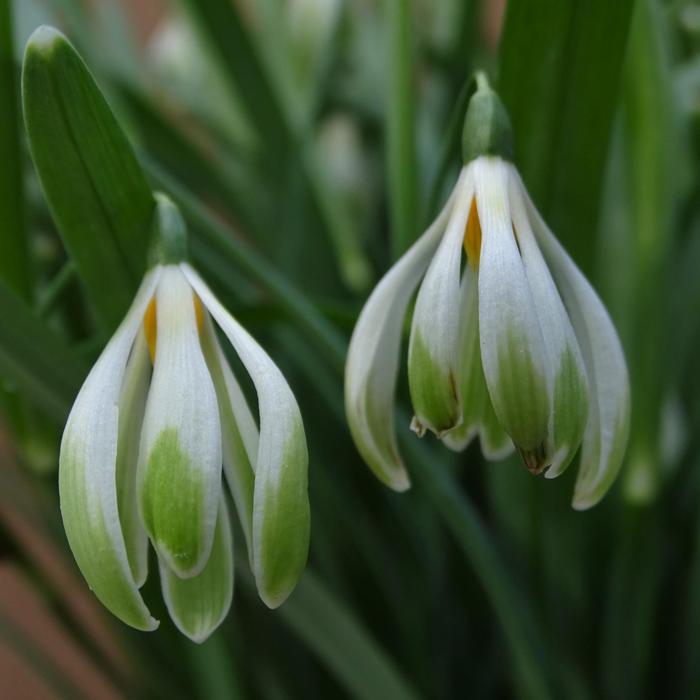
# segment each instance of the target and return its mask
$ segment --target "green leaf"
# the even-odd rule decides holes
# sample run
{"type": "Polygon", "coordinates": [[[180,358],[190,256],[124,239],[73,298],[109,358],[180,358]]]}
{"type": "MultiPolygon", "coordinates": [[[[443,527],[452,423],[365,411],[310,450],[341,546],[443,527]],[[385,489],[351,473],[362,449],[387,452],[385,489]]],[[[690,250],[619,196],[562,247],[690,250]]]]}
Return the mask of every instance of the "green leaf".
{"type": "Polygon", "coordinates": [[[408,0],[390,0],[386,3],[388,19],[388,54],[389,76],[387,114],[387,149],[388,189],[390,200],[390,216],[394,259],[398,258],[413,242],[416,234],[418,206],[417,163],[415,124],[415,105],[413,21],[413,3],[408,0]]]}
{"type": "Polygon", "coordinates": [[[424,490],[442,517],[472,568],[487,595],[501,626],[514,662],[517,691],[517,697],[541,700],[551,697],[548,680],[543,671],[544,663],[545,641],[532,613],[532,609],[506,569],[495,545],[470,501],[462,495],[459,487],[448,470],[442,465],[432,468],[427,467],[435,462],[425,445],[411,438],[405,438],[403,447],[417,467],[413,472],[414,479],[424,490]]]}
{"type": "Polygon", "coordinates": [[[658,3],[652,0],[639,0],[634,19],[624,77],[622,116],[628,220],[625,253],[630,268],[621,283],[626,286],[630,303],[626,315],[633,323],[627,342],[635,399],[628,463],[624,483],[625,496],[636,505],[649,504],[656,498],[661,479],[661,438],[662,408],[669,384],[667,355],[679,353],[681,348],[669,344],[667,339],[675,325],[685,325],[677,317],[669,322],[666,296],[659,291],[669,287],[669,263],[674,241],[673,218],[682,191],[674,175],[684,164],[678,117],[674,110],[671,76],[671,57],[668,48],[667,24],[658,3]]]}
{"type": "Polygon", "coordinates": [[[146,252],[154,202],[150,190],[132,149],[90,73],[77,52],[63,35],[50,27],[40,27],[31,37],[26,48],[23,75],[23,98],[25,121],[32,154],[41,183],[62,237],[95,308],[107,328],[115,327],[126,311],[145,268],[146,252]]]}
{"type": "Polygon", "coordinates": [[[0,1],[0,103],[3,107],[0,111],[0,161],[3,165],[0,171],[0,278],[25,299],[31,299],[32,282],[30,274],[24,216],[24,198],[22,156],[20,138],[20,116],[17,87],[17,68],[14,55],[12,3],[6,0],[0,1]]]}
{"type": "Polygon", "coordinates": [[[264,137],[263,142],[268,151],[274,153],[275,148],[289,141],[292,132],[284,107],[261,57],[253,36],[246,26],[237,5],[227,0],[181,0],[200,30],[206,36],[208,44],[217,55],[221,65],[225,68],[246,111],[251,124],[255,125],[259,133],[264,137]]]}
{"type": "Polygon", "coordinates": [[[86,368],[80,363],[62,340],[48,326],[32,315],[31,310],[5,283],[0,282],[0,373],[50,415],[60,420],[64,419],[86,373],[86,368]]]}
{"type": "Polygon", "coordinates": [[[369,700],[384,698],[395,700],[417,700],[417,695],[401,676],[394,664],[341,603],[322,584],[311,572],[307,571],[300,581],[294,594],[280,609],[280,613],[315,654],[332,669],[337,679],[354,698],[369,700]]]}
{"type": "Polygon", "coordinates": [[[515,140],[515,160],[540,211],[582,269],[590,271],[594,255],[592,232],[596,230],[606,157],[614,113],[619,99],[618,91],[634,0],[571,0],[509,0],[500,55],[499,91],[512,120],[515,140]]]}

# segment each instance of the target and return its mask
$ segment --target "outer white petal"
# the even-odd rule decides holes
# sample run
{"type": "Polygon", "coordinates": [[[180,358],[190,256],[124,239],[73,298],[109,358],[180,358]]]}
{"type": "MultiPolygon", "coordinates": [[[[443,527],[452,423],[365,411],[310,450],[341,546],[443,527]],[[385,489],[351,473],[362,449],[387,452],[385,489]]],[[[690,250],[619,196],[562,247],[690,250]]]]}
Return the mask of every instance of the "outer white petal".
{"type": "Polygon", "coordinates": [[[410,393],[415,414],[413,428],[421,436],[427,427],[440,437],[460,423],[461,413],[457,375],[460,308],[460,273],[464,236],[473,195],[473,184],[469,168],[465,168],[456,187],[456,198],[445,233],[429,266],[418,293],[411,328],[408,359],[410,393]]]}
{"type": "Polygon", "coordinates": [[[397,261],[376,286],[360,314],[349,345],[345,374],[345,405],[349,426],[358,450],[377,477],[388,486],[397,491],[403,491],[410,487],[410,481],[398,451],[394,423],[394,398],[402,328],[407,306],[414,291],[441,240],[455,200],[456,187],[442,211],[435,221],[408,251],[397,261]]]}
{"type": "Polygon", "coordinates": [[[151,363],[143,328],[138,334],[127,365],[119,403],[119,420],[116,476],[119,512],[123,535],[131,568],[135,581],[139,587],[146,581],[148,570],[148,537],[139,514],[136,481],[140,438],[151,373],[151,363]]]}
{"type": "Polygon", "coordinates": [[[223,464],[227,482],[232,493],[252,563],[252,530],[255,470],[258,451],[259,437],[258,429],[245,397],[229,366],[221,348],[208,312],[206,312],[202,337],[202,346],[217,394],[222,432],[223,464]]]}
{"type": "Polygon", "coordinates": [[[595,291],[542,220],[529,198],[527,204],[539,243],[552,272],[572,322],[581,350],[588,378],[590,409],[581,451],[581,462],[573,500],[574,508],[581,510],[594,506],[604,495],[616,477],[622,463],[629,433],[630,409],[629,378],[623,351],[612,321],[595,291]]]}
{"type": "Polygon", "coordinates": [[[218,517],[211,554],[203,570],[196,576],[183,579],[174,574],[163,561],[159,560],[160,573],[163,596],[171,618],[180,631],[196,643],[203,643],[226,617],[232,601],[234,582],[234,556],[230,521],[225,500],[222,496],[218,511],[218,517]]]}
{"type": "Polygon", "coordinates": [[[514,166],[509,165],[509,187],[511,214],[523,263],[543,338],[547,360],[546,367],[551,409],[546,461],[551,465],[546,472],[546,478],[553,478],[562,473],[572,460],[581,443],[588,415],[588,396],[586,375],[576,337],[556,286],[536,241],[527,213],[522,183],[514,166]]]}
{"type": "Polygon", "coordinates": [[[487,459],[494,460],[502,459],[513,451],[513,444],[496,417],[487,388],[483,371],[479,344],[477,271],[466,265],[463,273],[460,293],[461,303],[458,379],[463,418],[462,423],[442,438],[443,443],[451,449],[458,451],[464,450],[475,436],[479,435],[482,452],[487,459]]]}
{"type": "Polygon", "coordinates": [[[157,338],[153,377],[146,407],[141,444],[138,475],[139,501],[143,522],[160,557],[181,577],[193,576],[200,572],[206,563],[211,549],[221,491],[221,434],[216,393],[201,350],[192,289],[177,265],[164,266],[156,293],[157,338]]]}
{"type": "Polygon", "coordinates": [[[529,469],[537,474],[546,467],[545,454],[550,411],[544,343],[522,260],[513,231],[508,199],[509,165],[498,157],[482,157],[473,161],[478,213],[482,232],[478,287],[480,343],[484,374],[496,415],[522,455],[529,469]]]}
{"type": "Polygon", "coordinates": [[[125,623],[142,630],[154,630],[159,623],[151,617],[138,591],[138,584],[131,571],[120,522],[116,480],[116,466],[119,412],[118,408],[126,364],[145,311],[160,275],[160,268],[156,268],[147,274],[127,315],[92,369],[81,389],[68,419],[61,443],[59,475],[60,503],[66,534],[77,563],[88,583],[101,602],[125,623]]]}
{"type": "Polygon", "coordinates": [[[292,591],[305,565],[308,553],[310,519],[307,480],[308,456],[302,418],[295,398],[281,372],[267,354],[224,308],[193,269],[183,263],[182,269],[203,303],[232,344],[236,352],[249,373],[257,391],[260,417],[260,435],[255,474],[252,538],[253,542],[253,566],[259,594],[268,607],[278,607],[292,591]]]}

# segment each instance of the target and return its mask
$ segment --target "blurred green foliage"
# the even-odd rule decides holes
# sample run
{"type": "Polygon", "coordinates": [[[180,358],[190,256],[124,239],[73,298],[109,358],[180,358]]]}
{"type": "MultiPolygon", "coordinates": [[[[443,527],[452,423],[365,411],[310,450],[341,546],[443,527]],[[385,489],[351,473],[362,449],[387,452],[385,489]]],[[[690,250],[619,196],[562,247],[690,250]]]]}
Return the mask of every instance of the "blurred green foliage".
{"type": "MultiPolygon", "coordinates": [[[[8,598],[0,607],[0,644],[60,697],[95,697],[96,677],[117,696],[185,698],[502,698],[699,698],[700,694],[700,510],[698,501],[700,285],[700,8],[690,0],[509,0],[501,33],[496,1],[205,0],[162,3],[159,23],[145,35],[119,0],[0,0],[0,372],[3,380],[0,491],[0,572],[38,602],[18,621],[8,598]],[[54,472],[62,423],[88,366],[96,358],[134,283],[105,247],[113,235],[125,237],[127,268],[139,266],[138,212],[148,209],[148,197],[135,195],[130,223],[114,227],[119,217],[95,215],[82,243],[72,240],[55,202],[45,202],[30,160],[19,103],[21,56],[28,33],[45,21],[61,28],[80,51],[129,137],[149,182],[178,200],[193,232],[193,260],[234,314],[263,342],[289,379],[301,403],[309,441],[312,548],[308,573],[287,603],[274,614],[262,606],[242,571],[229,620],[203,647],[194,647],[167,625],[152,635],[134,633],[106,617],[76,573],[59,525],[54,472]],[[490,69],[512,117],[516,135],[515,160],[542,213],[602,294],[620,330],[632,374],[633,432],[623,476],[604,502],[586,514],[569,509],[573,470],[553,482],[531,477],[516,459],[486,466],[475,448],[457,456],[406,433],[403,445],[415,486],[406,496],[390,493],[372,478],[352,446],[342,411],[342,371],[347,337],[370,288],[433,215],[457,173],[465,85],[475,67],[490,69]],[[56,625],[82,665],[67,666],[50,643],[32,634],[39,620],[56,625]],[[94,257],[75,253],[94,245],[94,257]]],[[[45,119],[27,127],[52,142],[62,114],[47,90],[45,119]]],[[[97,201],[114,195],[100,181],[99,153],[87,146],[82,159],[96,179],[97,201]]],[[[159,595],[145,589],[157,616],[159,595]]]]}

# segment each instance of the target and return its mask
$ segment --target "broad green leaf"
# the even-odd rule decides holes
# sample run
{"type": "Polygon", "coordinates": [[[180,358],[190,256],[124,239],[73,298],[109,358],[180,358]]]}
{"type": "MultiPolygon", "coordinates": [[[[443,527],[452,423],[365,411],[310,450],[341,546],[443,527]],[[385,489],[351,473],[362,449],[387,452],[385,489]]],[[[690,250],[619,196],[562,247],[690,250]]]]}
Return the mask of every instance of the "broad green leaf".
{"type": "Polygon", "coordinates": [[[67,39],[55,29],[41,26],[31,37],[26,48],[22,84],[25,122],[33,159],[44,191],[64,242],[75,263],[91,302],[107,328],[115,327],[126,311],[144,271],[150,226],[154,203],[150,190],[132,149],[85,64],[67,39]]]}
{"type": "Polygon", "coordinates": [[[0,278],[25,299],[30,299],[32,290],[24,216],[25,212],[24,197],[22,155],[20,137],[20,113],[18,101],[17,69],[14,52],[12,3],[6,0],[0,3],[0,106],[0,162],[2,166],[0,170],[0,278]]]}
{"type": "Polygon", "coordinates": [[[634,0],[569,0],[509,0],[499,55],[499,92],[511,117],[515,139],[515,161],[535,202],[550,226],[585,272],[589,272],[594,255],[592,232],[596,230],[607,151],[614,113],[619,100],[620,80],[634,0]]]}

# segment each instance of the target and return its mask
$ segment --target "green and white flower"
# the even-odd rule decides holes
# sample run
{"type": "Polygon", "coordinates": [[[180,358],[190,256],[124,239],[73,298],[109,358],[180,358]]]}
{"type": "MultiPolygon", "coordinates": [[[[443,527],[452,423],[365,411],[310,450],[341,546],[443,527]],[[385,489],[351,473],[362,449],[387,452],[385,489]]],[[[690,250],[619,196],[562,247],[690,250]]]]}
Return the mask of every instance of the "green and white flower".
{"type": "Polygon", "coordinates": [[[158,194],[156,261],[145,277],[126,316],[85,381],[68,419],[61,445],[59,481],[62,516],[69,543],[85,579],[103,604],[128,625],[148,631],[157,627],[139,591],[148,576],[148,540],[157,552],[163,595],[172,619],[182,632],[195,641],[203,641],[226,616],[233,594],[233,553],[231,525],[222,486],[222,466],[244,534],[260,598],[274,609],[291,593],[306,562],[309,537],[309,509],[307,491],[307,447],[300,410],[286,380],[268,355],[225,309],[184,257],[186,232],[178,211],[168,199],[158,194]],[[249,374],[258,396],[259,427],[219,343],[214,324],[218,325],[249,374]]]}
{"type": "Polygon", "coordinates": [[[397,491],[411,485],[396,444],[393,409],[403,323],[413,293],[420,283],[413,314],[408,353],[408,381],[415,416],[410,427],[420,436],[429,429],[451,449],[462,450],[478,435],[485,457],[498,460],[516,447],[531,473],[554,477],[562,473],[581,447],[581,463],[572,504],[580,510],[594,505],[609,488],[621,465],[629,430],[629,383],[625,360],[615,328],[596,293],[540,217],[513,163],[509,120],[500,100],[481,75],[466,115],[463,142],[464,165],[452,193],[439,217],[380,281],[362,311],[351,339],[345,378],[346,413],[357,448],[379,479],[397,491]]]}

